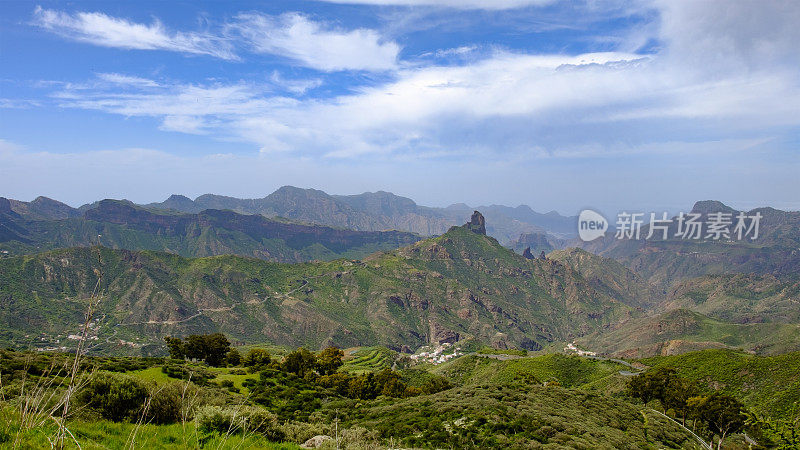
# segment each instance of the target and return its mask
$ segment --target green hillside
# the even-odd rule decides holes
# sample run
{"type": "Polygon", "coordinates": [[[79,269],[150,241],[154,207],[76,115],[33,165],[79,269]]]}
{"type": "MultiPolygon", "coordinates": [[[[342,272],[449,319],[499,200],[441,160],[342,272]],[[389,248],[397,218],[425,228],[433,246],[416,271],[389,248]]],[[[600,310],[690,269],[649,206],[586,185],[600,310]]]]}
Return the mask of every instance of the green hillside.
{"type": "Polygon", "coordinates": [[[675,367],[681,375],[696,381],[707,390],[719,390],[738,398],[761,414],[778,418],[790,418],[797,419],[800,415],[800,352],[796,352],[773,356],[759,356],[736,351],[721,349],[717,350],[707,350],[678,355],[644,359],[642,362],[653,367],[675,367]]]}
{"type": "Polygon", "coordinates": [[[163,336],[222,330],[242,343],[263,343],[318,348],[331,343],[346,347],[380,344],[396,349],[472,337],[497,347],[521,347],[535,349],[551,341],[561,341],[594,332],[630,316],[631,307],[588,284],[578,272],[554,260],[527,260],[500,245],[495,239],[456,226],[446,234],[391,252],[377,254],[363,261],[344,260],[288,265],[232,256],[189,259],[165,253],[99,249],[101,264],[97,264],[97,249],[77,248],[0,260],[0,294],[5,300],[0,312],[5,342],[19,346],[56,347],[68,346],[67,334],[75,334],[97,276],[94,269],[102,269],[104,297],[100,304],[92,349],[99,352],[126,352],[149,351],[148,343],[160,345],[163,336]]]}
{"type": "Polygon", "coordinates": [[[587,348],[608,354],[627,357],[641,357],[659,355],[670,355],[708,348],[736,348],[771,354],[800,350],[800,324],[759,323],[739,324],[720,321],[688,310],[675,310],[656,316],[632,320],[616,329],[598,334],[577,339],[578,343],[587,348]]]}

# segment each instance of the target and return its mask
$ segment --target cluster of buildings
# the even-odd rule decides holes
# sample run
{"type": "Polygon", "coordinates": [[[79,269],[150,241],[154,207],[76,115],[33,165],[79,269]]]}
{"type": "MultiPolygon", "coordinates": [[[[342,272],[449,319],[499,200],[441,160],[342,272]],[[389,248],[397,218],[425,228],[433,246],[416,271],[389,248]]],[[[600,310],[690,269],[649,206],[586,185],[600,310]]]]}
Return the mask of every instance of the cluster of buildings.
{"type": "Polygon", "coordinates": [[[564,348],[564,352],[577,354],[579,356],[597,356],[596,352],[587,351],[577,348],[574,343],[570,343],[564,348]]]}
{"type": "Polygon", "coordinates": [[[420,363],[428,363],[437,365],[462,355],[459,348],[451,348],[452,344],[448,343],[444,343],[429,351],[427,347],[423,347],[421,352],[410,356],[412,361],[420,363]],[[452,353],[448,351],[452,349],[452,353]]]}

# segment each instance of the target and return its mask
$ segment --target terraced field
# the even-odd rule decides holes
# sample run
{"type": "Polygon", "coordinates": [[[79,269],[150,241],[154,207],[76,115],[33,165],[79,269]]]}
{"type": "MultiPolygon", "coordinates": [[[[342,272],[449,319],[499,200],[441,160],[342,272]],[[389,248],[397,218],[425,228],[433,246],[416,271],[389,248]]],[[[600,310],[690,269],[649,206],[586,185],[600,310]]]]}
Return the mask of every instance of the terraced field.
{"type": "Polygon", "coordinates": [[[384,347],[364,347],[356,349],[349,349],[345,351],[345,360],[343,368],[349,372],[358,374],[359,373],[373,372],[378,371],[392,367],[396,356],[395,352],[384,347]]]}

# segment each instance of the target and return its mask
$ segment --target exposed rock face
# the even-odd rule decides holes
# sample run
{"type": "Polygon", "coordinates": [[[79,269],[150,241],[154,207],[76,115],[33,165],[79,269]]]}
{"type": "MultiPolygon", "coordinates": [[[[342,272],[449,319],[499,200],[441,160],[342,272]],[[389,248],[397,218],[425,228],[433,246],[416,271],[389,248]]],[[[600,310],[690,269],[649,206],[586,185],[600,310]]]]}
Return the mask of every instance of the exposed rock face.
{"type": "Polygon", "coordinates": [[[469,222],[465,225],[468,229],[477,234],[486,235],[485,219],[481,213],[477,211],[474,211],[469,222]]]}
{"type": "Polygon", "coordinates": [[[548,259],[546,258],[546,254],[543,250],[540,254],[539,258],[543,260],[544,260],[548,259]]]}
{"type": "Polygon", "coordinates": [[[527,246],[523,252],[522,256],[526,258],[527,259],[533,259],[535,258],[533,254],[532,255],[530,246],[527,246]]]}

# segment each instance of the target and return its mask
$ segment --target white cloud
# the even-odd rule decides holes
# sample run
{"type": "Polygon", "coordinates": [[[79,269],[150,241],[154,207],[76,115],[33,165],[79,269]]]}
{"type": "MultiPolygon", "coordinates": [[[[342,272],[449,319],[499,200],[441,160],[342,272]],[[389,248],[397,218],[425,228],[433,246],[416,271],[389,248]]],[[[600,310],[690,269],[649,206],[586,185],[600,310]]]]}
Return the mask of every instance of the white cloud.
{"type": "Polygon", "coordinates": [[[344,30],[329,28],[299,13],[289,13],[278,16],[272,16],[256,13],[237,15],[237,21],[229,25],[230,30],[239,34],[250,43],[256,52],[286,57],[308,67],[324,71],[357,70],[367,70],[374,71],[396,69],[400,46],[394,42],[384,40],[380,34],[374,30],[366,29],[344,30]]]}
{"type": "Polygon", "coordinates": [[[124,86],[151,87],[159,87],[158,83],[152,80],[139,77],[114,73],[98,73],[97,77],[101,80],[111,83],[124,86]]]}
{"type": "MultiPolygon", "coordinates": [[[[792,32],[773,36],[768,42],[755,43],[762,28],[786,29],[800,7],[757,13],[745,2],[728,7],[722,20],[714,8],[702,10],[687,3],[681,8],[670,2],[663,12],[656,37],[666,46],[654,55],[618,52],[577,55],[534,55],[498,51],[460,66],[402,66],[394,68],[391,81],[330,98],[291,98],[274,93],[284,80],[277,74],[270,84],[171,84],[113,74],[104,78],[126,84],[123,90],[105,87],[90,89],[67,86],[54,94],[62,106],[98,110],[129,116],[153,117],[162,120],[162,129],[210,135],[254,143],[265,152],[287,151],[313,157],[349,158],[372,155],[487,155],[544,154],[558,156],[596,155],[598,150],[637,146],[648,149],[689,136],[688,141],[711,142],[729,139],[760,139],[774,136],[780,127],[800,127],[800,87],[792,32]],[[759,18],[760,27],[739,25],[748,15],[759,18]],[[680,25],[692,21],[706,32],[698,34],[680,25]],[[724,57],[715,56],[724,48],[724,57]]],[[[322,70],[375,67],[370,51],[353,51],[361,44],[381,54],[377,33],[364,41],[359,33],[327,31],[305,17],[248,15],[237,20],[254,42],[264,41],[265,49],[294,57],[322,70]],[[331,54],[347,54],[330,61],[312,51],[332,34],[358,43],[336,44],[331,54]]],[[[314,78],[283,85],[283,91],[301,93],[320,82],[314,78]]],[[[387,66],[396,64],[396,54],[383,60],[387,66]]]]}
{"type": "Polygon", "coordinates": [[[555,0],[319,0],[332,3],[347,4],[355,4],[385,6],[423,6],[462,9],[491,10],[500,10],[520,8],[530,6],[540,6],[554,3],[555,0]]]}
{"type": "Polygon", "coordinates": [[[230,44],[226,39],[208,34],[192,32],[170,32],[157,20],[150,25],[137,23],[114,17],[98,12],[78,12],[74,14],[37,7],[34,12],[34,24],[44,29],[71,39],[106,47],[146,50],[161,50],[206,55],[229,60],[238,58],[233,52],[230,44]]]}

